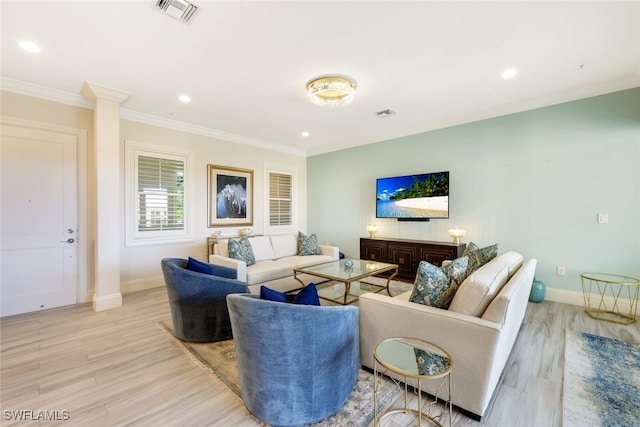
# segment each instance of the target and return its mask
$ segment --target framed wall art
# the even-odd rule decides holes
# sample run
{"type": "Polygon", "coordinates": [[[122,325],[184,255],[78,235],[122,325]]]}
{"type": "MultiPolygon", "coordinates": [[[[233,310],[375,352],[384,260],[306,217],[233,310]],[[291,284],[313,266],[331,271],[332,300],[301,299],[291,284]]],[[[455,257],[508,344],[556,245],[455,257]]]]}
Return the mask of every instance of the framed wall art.
{"type": "Polygon", "coordinates": [[[253,225],[253,170],[213,165],[208,165],[208,227],[233,226],[242,226],[253,225]]]}

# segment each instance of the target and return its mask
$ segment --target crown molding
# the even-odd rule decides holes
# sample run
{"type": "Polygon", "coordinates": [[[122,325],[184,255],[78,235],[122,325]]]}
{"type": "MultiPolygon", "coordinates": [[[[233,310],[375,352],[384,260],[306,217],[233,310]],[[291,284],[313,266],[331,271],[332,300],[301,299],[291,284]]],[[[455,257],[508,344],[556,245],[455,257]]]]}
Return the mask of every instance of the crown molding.
{"type": "MultiPolygon", "coordinates": [[[[127,120],[208,137],[275,151],[302,157],[307,157],[306,151],[258,139],[235,134],[201,126],[164,118],[131,110],[120,108],[120,119],[127,120]]],[[[0,90],[45,100],[93,110],[95,105],[81,94],[77,94],[7,78],[0,76],[0,90]]]]}

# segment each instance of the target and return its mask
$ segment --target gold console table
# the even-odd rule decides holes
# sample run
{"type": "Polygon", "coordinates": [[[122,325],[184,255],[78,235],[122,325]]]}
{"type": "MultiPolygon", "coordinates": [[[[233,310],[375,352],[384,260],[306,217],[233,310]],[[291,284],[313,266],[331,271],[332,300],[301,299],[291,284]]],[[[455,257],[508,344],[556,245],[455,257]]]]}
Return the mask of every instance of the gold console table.
{"type": "Polygon", "coordinates": [[[582,273],[581,275],[585,310],[592,318],[627,325],[635,322],[640,291],[640,280],[626,276],[602,273],[582,273]],[[627,301],[619,301],[623,299],[628,300],[629,308],[630,309],[626,310],[627,301]],[[621,310],[621,304],[625,309],[621,310]]]}

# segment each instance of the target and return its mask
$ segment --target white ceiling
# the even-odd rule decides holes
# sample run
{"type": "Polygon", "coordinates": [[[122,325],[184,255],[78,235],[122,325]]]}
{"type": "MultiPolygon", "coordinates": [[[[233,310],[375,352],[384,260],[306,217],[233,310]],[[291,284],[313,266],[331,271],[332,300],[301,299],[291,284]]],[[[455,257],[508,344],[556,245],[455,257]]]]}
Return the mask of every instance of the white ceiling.
{"type": "Polygon", "coordinates": [[[188,25],[153,9],[154,1],[2,1],[2,83],[5,90],[77,100],[85,80],[132,93],[123,106],[123,117],[180,128],[244,143],[274,148],[303,155],[312,155],[590,96],[640,86],[640,2],[473,2],[257,1],[195,1],[202,7],[188,25]],[[359,86],[353,104],[331,110],[314,105],[306,98],[305,85],[313,77],[333,72],[355,78],[359,86]],[[17,46],[24,39],[36,42],[43,51],[32,55],[17,46]],[[499,76],[506,67],[517,67],[518,75],[506,81],[499,76]],[[388,108],[398,114],[382,119],[373,113],[388,108]],[[177,100],[185,92],[193,101],[186,105],[177,100]]]}

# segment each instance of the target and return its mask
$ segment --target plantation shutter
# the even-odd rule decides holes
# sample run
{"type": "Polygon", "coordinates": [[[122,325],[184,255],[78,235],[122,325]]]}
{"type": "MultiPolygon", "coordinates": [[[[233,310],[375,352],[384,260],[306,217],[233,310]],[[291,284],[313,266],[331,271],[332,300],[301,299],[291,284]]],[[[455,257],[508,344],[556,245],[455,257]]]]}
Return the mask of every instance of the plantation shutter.
{"type": "Polygon", "coordinates": [[[283,173],[269,172],[269,226],[286,226],[292,224],[292,175],[283,173]]]}
{"type": "Polygon", "coordinates": [[[138,231],[184,230],[184,177],[185,161],[138,155],[137,160],[137,223],[138,231]]]}

